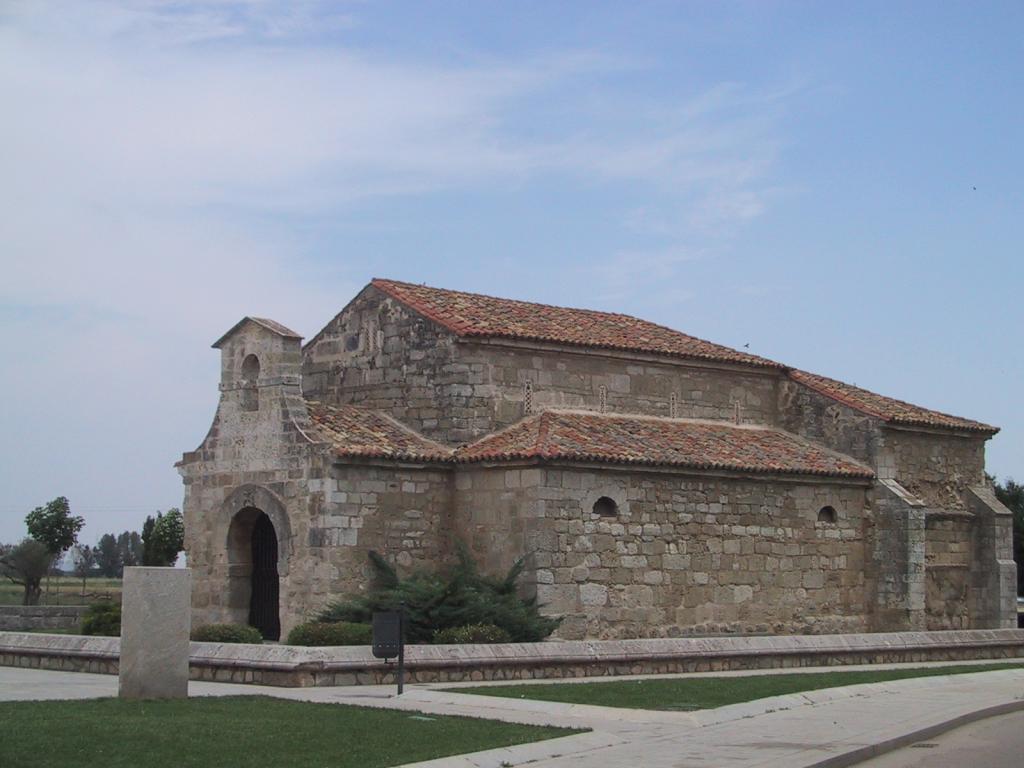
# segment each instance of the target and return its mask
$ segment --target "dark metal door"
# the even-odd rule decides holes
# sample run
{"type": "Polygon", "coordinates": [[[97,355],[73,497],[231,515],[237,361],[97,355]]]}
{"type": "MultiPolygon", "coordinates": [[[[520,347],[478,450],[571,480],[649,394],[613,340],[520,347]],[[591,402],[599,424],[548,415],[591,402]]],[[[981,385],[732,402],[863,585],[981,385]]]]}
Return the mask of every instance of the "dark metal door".
{"type": "Polygon", "coordinates": [[[266,514],[262,512],[255,522],[252,534],[252,589],[250,607],[249,624],[259,630],[265,639],[278,640],[280,636],[279,609],[278,546],[276,534],[272,523],[266,514]]]}

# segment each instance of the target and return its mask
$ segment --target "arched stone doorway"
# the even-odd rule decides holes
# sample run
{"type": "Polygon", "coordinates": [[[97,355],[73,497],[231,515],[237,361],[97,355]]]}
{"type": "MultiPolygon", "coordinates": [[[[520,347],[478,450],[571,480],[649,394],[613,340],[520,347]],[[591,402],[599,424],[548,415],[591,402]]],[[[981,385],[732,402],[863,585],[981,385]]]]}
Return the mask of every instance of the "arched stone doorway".
{"type": "Polygon", "coordinates": [[[237,513],[232,520],[229,531],[229,603],[234,621],[256,627],[267,640],[278,640],[280,636],[280,575],[279,570],[280,550],[277,531],[271,518],[258,507],[246,507],[237,513]]]}

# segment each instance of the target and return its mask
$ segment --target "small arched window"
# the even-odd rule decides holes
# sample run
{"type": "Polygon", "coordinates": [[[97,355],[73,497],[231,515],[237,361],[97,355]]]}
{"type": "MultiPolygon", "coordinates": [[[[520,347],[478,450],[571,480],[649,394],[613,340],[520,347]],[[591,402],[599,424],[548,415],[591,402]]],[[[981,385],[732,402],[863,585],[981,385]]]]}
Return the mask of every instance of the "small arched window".
{"type": "Polygon", "coordinates": [[[835,509],[831,506],[823,506],[818,512],[817,517],[817,521],[822,523],[833,524],[837,523],[837,514],[835,509]]]}
{"type": "Polygon", "coordinates": [[[615,517],[618,513],[618,506],[614,500],[606,496],[602,496],[593,504],[593,513],[603,517],[615,517]]]}
{"type": "Polygon", "coordinates": [[[242,366],[242,406],[244,410],[253,411],[258,410],[259,404],[259,397],[257,385],[260,371],[260,365],[258,357],[253,354],[249,354],[244,360],[242,366]]]}

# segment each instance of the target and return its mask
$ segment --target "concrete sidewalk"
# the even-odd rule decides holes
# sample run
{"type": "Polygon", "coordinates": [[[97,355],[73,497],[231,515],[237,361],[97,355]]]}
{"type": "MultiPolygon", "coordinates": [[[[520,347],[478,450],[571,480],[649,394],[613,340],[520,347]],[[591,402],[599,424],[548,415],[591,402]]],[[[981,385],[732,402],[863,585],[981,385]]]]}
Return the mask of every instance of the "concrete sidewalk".
{"type": "MultiPolygon", "coordinates": [[[[768,768],[836,767],[850,765],[887,750],[932,737],[950,728],[988,716],[1024,708],[1024,669],[1006,670],[868,684],[770,698],[711,710],[683,713],[620,709],[450,693],[426,686],[411,686],[401,698],[394,697],[394,687],[360,687],[287,689],[211,683],[190,683],[190,695],[256,695],[487,718],[517,722],[592,728],[589,734],[420,763],[433,768],[495,768],[526,763],[543,768],[687,768],[729,766],[768,768]]],[[[79,698],[116,695],[117,679],[109,676],[0,668],[0,699],[79,698]]]]}

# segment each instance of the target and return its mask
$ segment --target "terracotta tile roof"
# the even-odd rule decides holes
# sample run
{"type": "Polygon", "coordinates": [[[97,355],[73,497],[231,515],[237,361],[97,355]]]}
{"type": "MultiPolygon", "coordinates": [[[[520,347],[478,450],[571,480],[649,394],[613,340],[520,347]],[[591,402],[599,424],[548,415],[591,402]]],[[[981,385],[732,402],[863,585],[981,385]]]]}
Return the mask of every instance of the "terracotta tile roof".
{"type": "Polygon", "coordinates": [[[325,442],[331,443],[336,455],[369,458],[385,458],[415,461],[449,461],[453,452],[448,448],[425,438],[386,415],[374,410],[352,405],[333,406],[315,401],[306,401],[307,410],[316,431],[316,436],[325,442]]]}
{"type": "Polygon", "coordinates": [[[572,460],[637,465],[667,466],[766,473],[821,475],[868,479],[875,475],[871,469],[853,459],[823,448],[792,434],[764,427],[739,426],[728,423],[569,411],[546,411],[457,450],[456,460],[462,462],[494,461],[524,459],[572,460]]]}
{"type": "Polygon", "coordinates": [[[559,307],[436,288],[375,278],[372,285],[403,304],[461,337],[504,338],[548,342],[579,346],[633,351],[712,361],[737,363],[770,368],[784,368],[781,364],[693,337],[669,328],[623,314],[559,307]]]}
{"type": "Polygon", "coordinates": [[[994,434],[999,431],[998,427],[928,409],[881,395],[832,379],[798,370],[791,370],[788,375],[795,381],[850,407],[894,424],[952,429],[994,434]]]}

